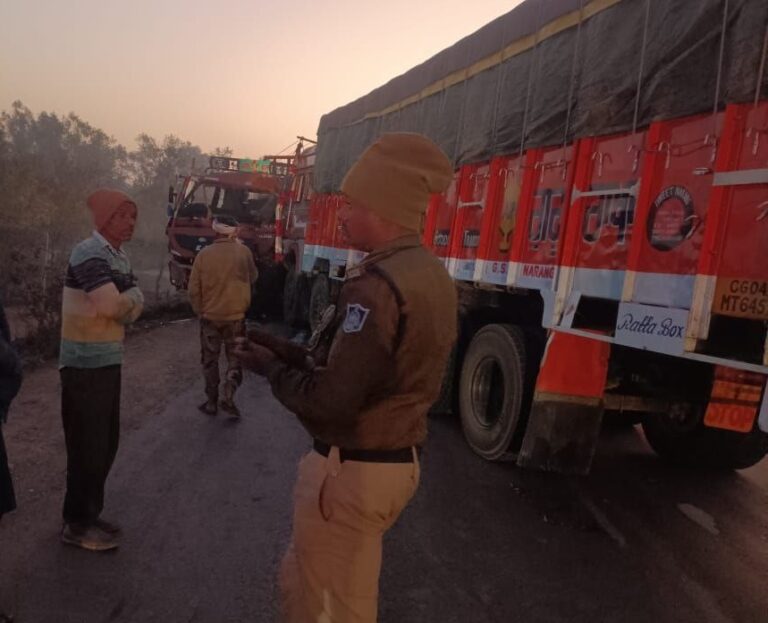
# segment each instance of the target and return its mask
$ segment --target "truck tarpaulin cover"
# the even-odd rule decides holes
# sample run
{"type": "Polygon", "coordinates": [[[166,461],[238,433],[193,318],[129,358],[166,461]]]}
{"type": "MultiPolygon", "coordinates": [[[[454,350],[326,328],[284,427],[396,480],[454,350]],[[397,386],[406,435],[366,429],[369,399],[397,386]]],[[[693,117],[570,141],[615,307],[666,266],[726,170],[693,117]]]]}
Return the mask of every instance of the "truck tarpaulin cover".
{"type": "MultiPolygon", "coordinates": [[[[381,132],[408,131],[424,133],[439,144],[456,165],[488,159],[491,155],[516,153],[521,149],[557,145],[585,136],[610,134],[648,126],[650,122],[705,112],[729,103],[748,102],[755,98],[768,18],[768,0],[529,0],[420,65],[361,98],[321,117],[314,184],[319,192],[336,192],[349,166],[381,132]]],[[[763,78],[760,97],[768,95],[768,79],[763,78]]]]}

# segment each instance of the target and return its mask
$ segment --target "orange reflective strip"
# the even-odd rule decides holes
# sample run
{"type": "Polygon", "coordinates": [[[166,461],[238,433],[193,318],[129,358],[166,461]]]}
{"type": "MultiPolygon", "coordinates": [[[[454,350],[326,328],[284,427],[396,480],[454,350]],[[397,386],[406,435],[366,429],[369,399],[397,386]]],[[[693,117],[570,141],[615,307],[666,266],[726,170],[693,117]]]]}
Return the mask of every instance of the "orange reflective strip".
{"type": "Polygon", "coordinates": [[[733,382],[730,381],[716,380],[712,387],[711,398],[728,400],[754,402],[757,406],[761,399],[762,388],[758,386],[733,382]]]}
{"type": "Polygon", "coordinates": [[[763,386],[766,380],[766,376],[762,374],[736,369],[718,365],[719,366],[715,366],[715,379],[719,380],[736,382],[755,385],[759,386],[763,386]]]}
{"type": "Polygon", "coordinates": [[[751,432],[757,412],[757,407],[752,407],[719,403],[710,403],[705,414],[704,424],[709,427],[717,428],[747,433],[745,432],[751,432]]]}

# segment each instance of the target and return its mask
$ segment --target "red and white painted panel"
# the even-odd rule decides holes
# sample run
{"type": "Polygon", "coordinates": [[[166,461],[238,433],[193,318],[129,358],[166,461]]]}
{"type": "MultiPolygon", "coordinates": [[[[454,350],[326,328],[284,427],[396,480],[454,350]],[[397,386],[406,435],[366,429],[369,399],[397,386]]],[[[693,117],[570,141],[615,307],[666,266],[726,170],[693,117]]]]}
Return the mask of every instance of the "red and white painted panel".
{"type": "Polygon", "coordinates": [[[452,181],[445,193],[433,196],[429,205],[425,225],[424,238],[425,246],[431,250],[436,256],[442,259],[447,267],[451,245],[451,238],[455,230],[454,223],[458,198],[458,190],[460,178],[460,172],[456,172],[452,181]]]}
{"type": "Polygon", "coordinates": [[[573,176],[574,146],[530,150],[525,157],[526,174],[523,181],[520,199],[520,226],[514,230],[511,258],[512,263],[507,282],[509,286],[535,289],[545,292],[553,292],[558,267],[561,258],[563,234],[565,227],[573,176]]]}
{"type": "Polygon", "coordinates": [[[506,286],[511,266],[511,256],[513,233],[518,225],[518,208],[524,173],[522,166],[523,157],[497,157],[492,160],[485,208],[483,212],[479,244],[475,266],[474,281],[481,283],[500,286],[506,286]]]}
{"type": "Polygon", "coordinates": [[[477,254],[480,241],[481,227],[484,211],[486,207],[491,177],[491,163],[464,165],[460,170],[459,189],[450,248],[448,262],[448,271],[455,280],[470,281],[474,279],[477,254]]]}
{"type": "Polygon", "coordinates": [[[566,300],[574,301],[581,296],[621,300],[630,241],[633,234],[634,217],[642,170],[642,150],[645,138],[643,133],[582,139],[578,144],[576,168],[558,283],[558,310],[562,309],[566,300]]]}
{"type": "Polygon", "coordinates": [[[763,321],[768,320],[768,100],[757,104],[731,105],[727,108],[709,206],[708,223],[699,264],[694,301],[688,335],[695,340],[707,338],[712,314],[763,321]]]}
{"type": "Polygon", "coordinates": [[[712,186],[718,136],[722,123],[722,114],[698,116],[651,124],[648,134],[648,145],[642,166],[644,172],[639,194],[635,220],[639,235],[632,236],[628,260],[628,270],[622,299],[633,303],[690,309],[696,272],[704,235],[707,214],[712,186]]]}

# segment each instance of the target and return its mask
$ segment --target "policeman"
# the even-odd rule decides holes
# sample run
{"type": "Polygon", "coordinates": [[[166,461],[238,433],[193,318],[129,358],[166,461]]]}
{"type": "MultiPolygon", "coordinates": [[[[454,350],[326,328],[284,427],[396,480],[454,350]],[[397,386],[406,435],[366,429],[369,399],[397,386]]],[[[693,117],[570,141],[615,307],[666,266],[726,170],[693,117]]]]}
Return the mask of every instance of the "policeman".
{"type": "Polygon", "coordinates": [[[456,336],[457,301],[455,288],[442,263],[421,245],[419,235],[430,194],[445,191],[452,177],[452,165],[438,147],[420,134],[384,134],[361,157],[346,175],[341,188],[347,200],[339,215],[349,245],[370,253],[362,263],[348,271],[335,313],[327,314],[328,326],[315,335],[314,368],[295,368],[254,342],[241,341],[237,351],[246,367],[267,377],[278,400],[294,413],[314,439],[313,449],[300,463],[294,495],[293,539],[282,565],[280,579],[284,620],[293,623],[318,622],[376,622],[383,534],[393,525],[415,492],[419,481],[419,451],[427,436],[427,412],[438,396],[450,352],[456,336]]]}

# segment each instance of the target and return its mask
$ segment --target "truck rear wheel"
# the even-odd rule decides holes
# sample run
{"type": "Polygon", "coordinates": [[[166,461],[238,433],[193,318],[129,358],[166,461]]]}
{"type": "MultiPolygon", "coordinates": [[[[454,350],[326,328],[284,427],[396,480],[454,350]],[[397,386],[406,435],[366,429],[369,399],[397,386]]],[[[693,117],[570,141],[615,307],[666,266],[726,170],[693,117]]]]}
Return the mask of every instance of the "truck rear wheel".
{"type": "Polygon", "coordinates": [[[312,283],[309,307],[309,322],[311,330],[314,331],[321,321],[325,311],[331,303],[330,281],[327,275],[321,273],[316,275],[312,283]]]}
{"type": "Polygon", "coordinates": [[[295,326],[302,320],[301,315],[301,282],[300,275],[296,273],[294,266],[288,265],[284,284],[283,295],[283,321],[290,326],[295,326]]]}
{"type": "Polygon", "coordinates": [[[751,432],[743,433],[706,427],[703,422],[705,408],[700,405],[673,408],[670,413],[649,414],[642,420],[642,426],[646,439],[653,450],[663,459],[675,464],[690,466],[700,466],[721,469],[744,469],[754,465],[768,454],[768,435],[757,428],[756,423],[751,432]]]}
{"type": "Polygon", "coordinates": [[[259,274],[257,281],[252,286],[252,297],[250,309],[247,314],[249,318],[261,320],[268,319],[279,319],[282,314],[282,294],[284,289],[285,267],[281,264],[276,265],[258,261],[257,266],[259,274]]]}
{"type": "Polygon", "coordinates": [[[491,324],[481,329],[473,338],[463,359],[459,385],[459,409],[463,431],[468,444],[478,455],[489,460],[498,459],[506,453],[512,443],[520,417],[526,391],[526,369],[527,359],[525,334],[521,328],[509,325],[491,324]]]}

